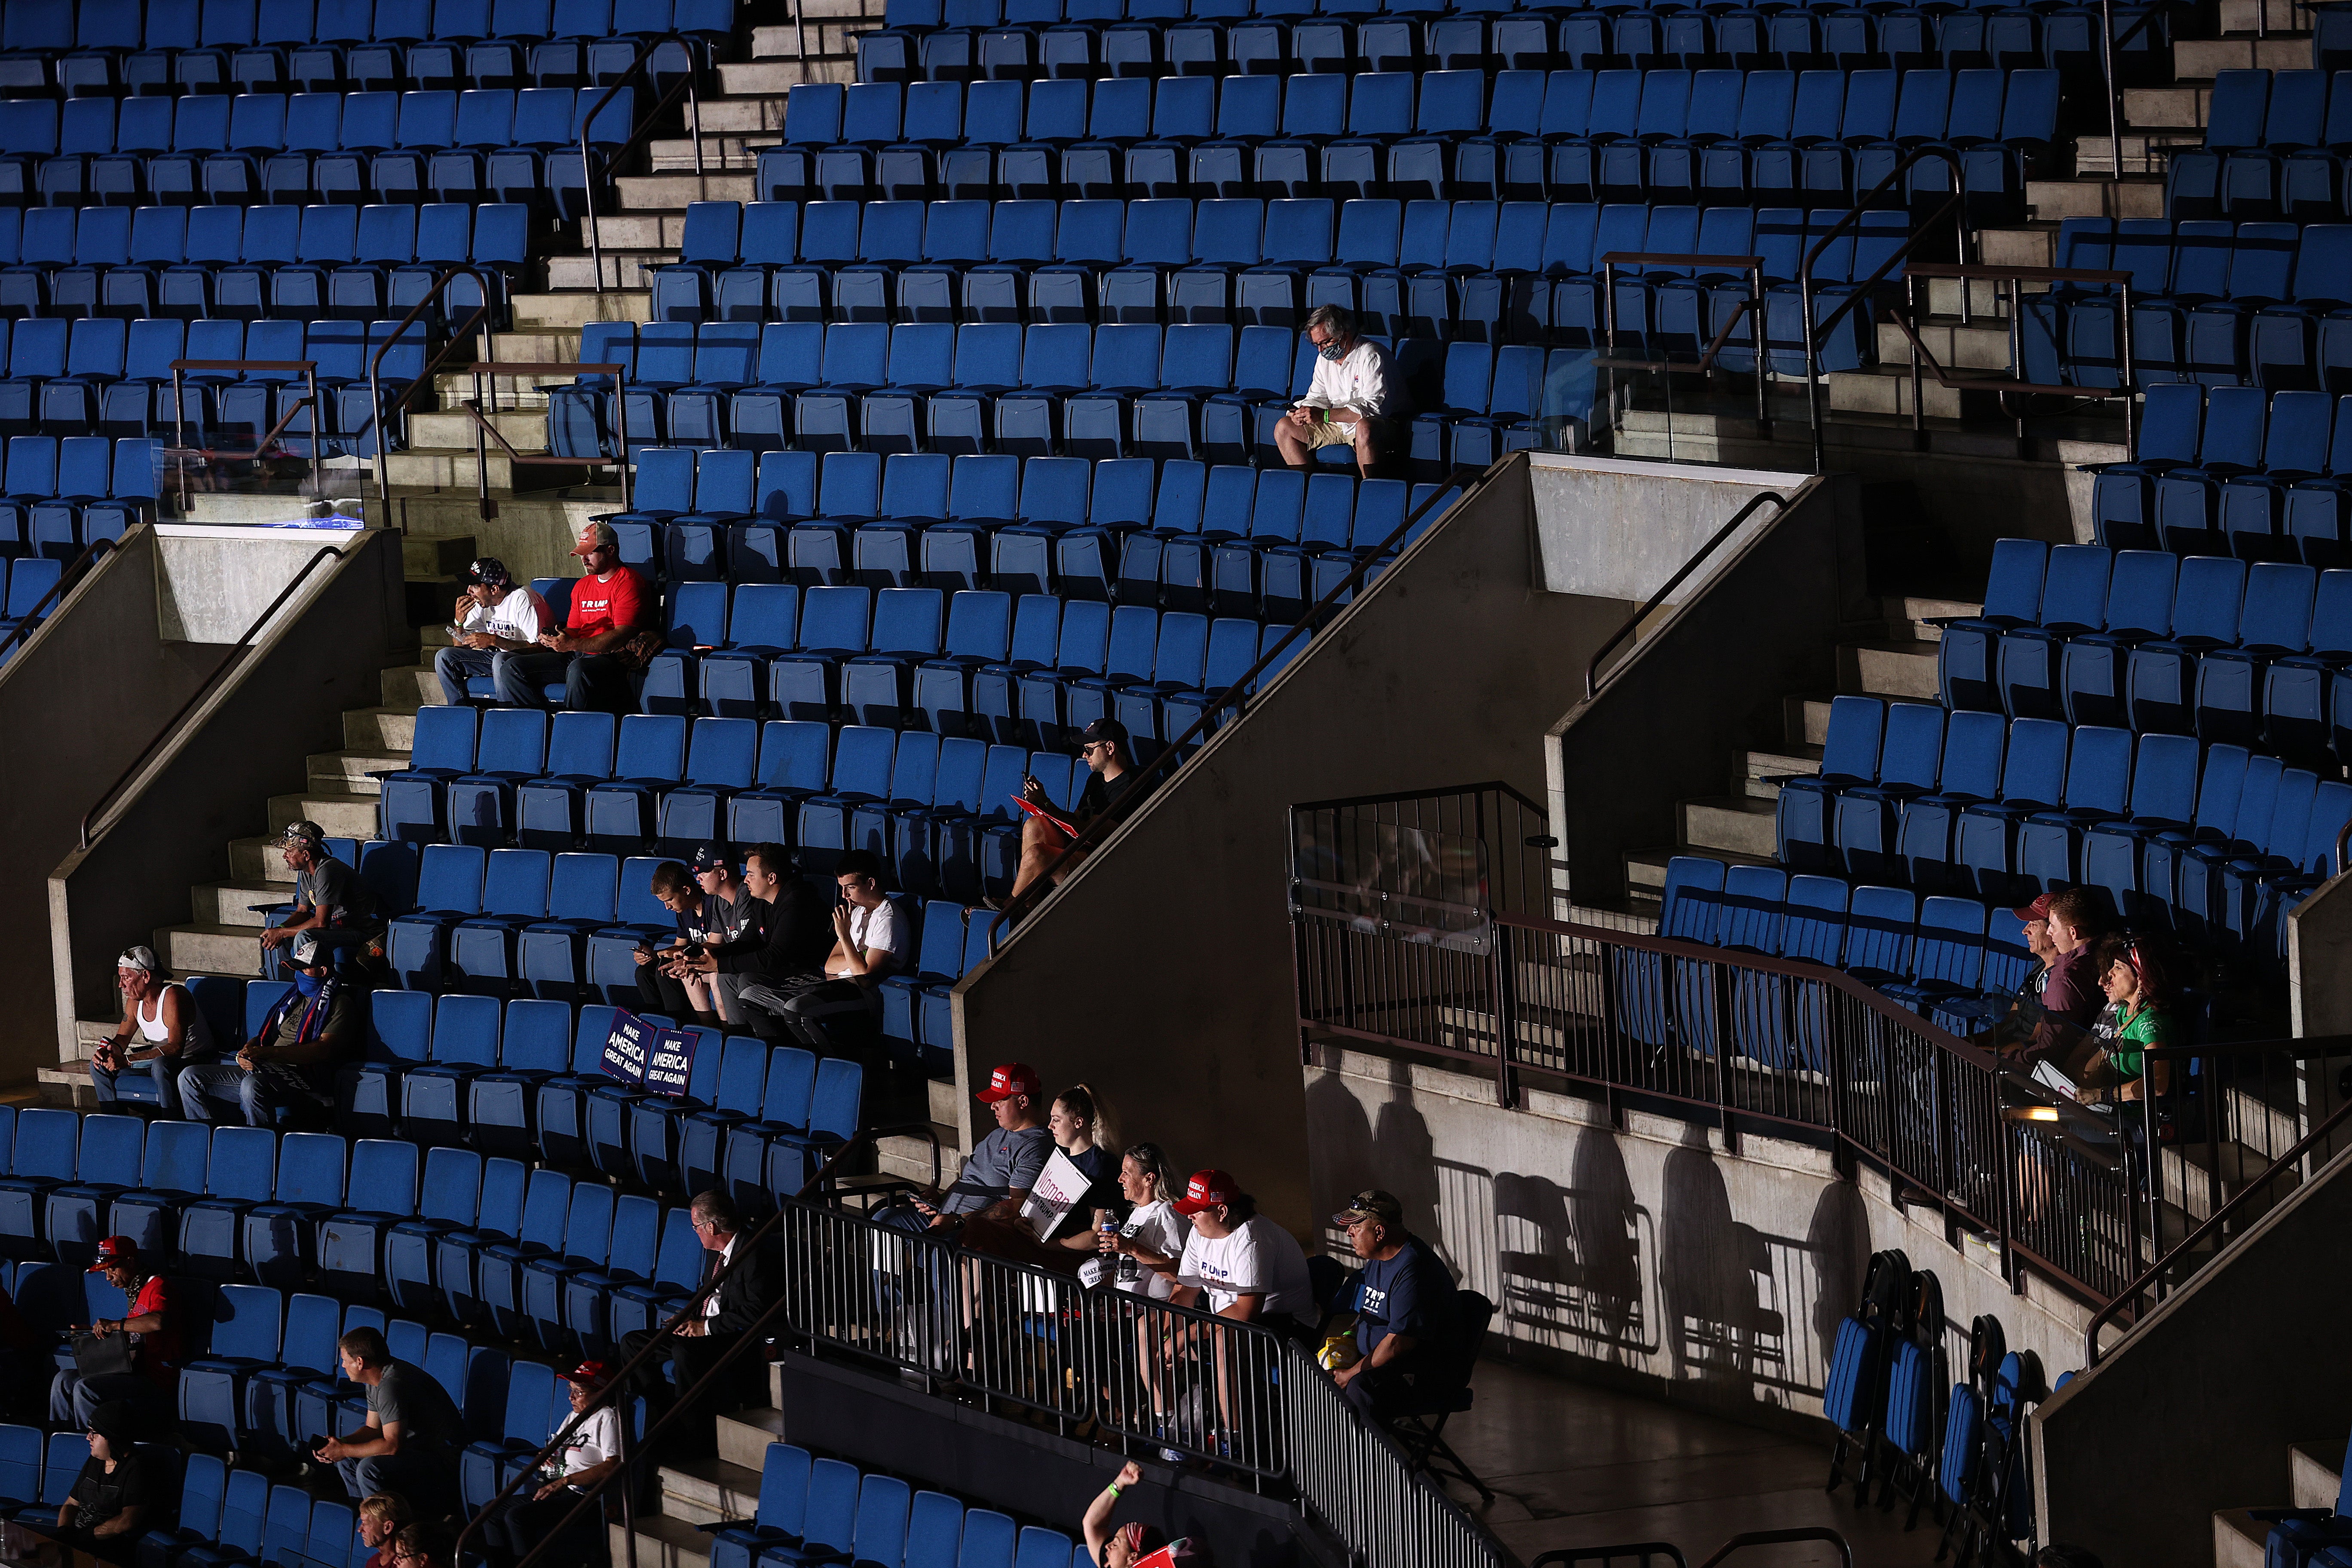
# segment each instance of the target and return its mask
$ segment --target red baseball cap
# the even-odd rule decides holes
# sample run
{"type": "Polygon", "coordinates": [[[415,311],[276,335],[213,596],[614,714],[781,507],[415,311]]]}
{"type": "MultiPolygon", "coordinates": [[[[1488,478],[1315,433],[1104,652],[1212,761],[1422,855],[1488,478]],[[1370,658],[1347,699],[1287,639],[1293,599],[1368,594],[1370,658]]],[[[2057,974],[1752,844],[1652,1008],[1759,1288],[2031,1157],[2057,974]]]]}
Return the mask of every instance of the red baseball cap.
{"type": "Polygon", "coordinates": [[[2045,892],[2027,905],[2015,908],[2011,911],[2014,917],[2022,922],[2047,920],[2053,895],[2045,892]]]}
{"type": "Polygon", "coordinates": [[[975,1098],[984,1103],[994,1103],[1016,1095],[1024,1095],[1034,1098],[1040,1094],[1040,1084],[1035,1071],[1025,1063],[1010,1063],[996,1067],[992,1071],[989,1087],[976,1092],[975,1098]]]}
{"type": "Polygon", "coordinates": [[[1194,1173],[1189,1180],[1185,1195],[1170,1205],[1178,1213],[1189,1216],[1210,1207],[1231,1203],[1242,1195],[1239,1183],[1229,1173],[1220,1169],[1208,1169],[1194,1173]]]}
{"type": "Polygon", "coordinates": [[[99,1272],[111,1266],[135,1267],[140,1255],[136,1240],[127,1236],[119,1235],[105,1237],[99,1243],[96,1259],[85,1272],[99,1272]]]}
{"type": "Polygon", "coordinates": [[[600,1386],[610,1382],[613,1374],[612,1367],[603,1360],[590,1359],[583,1362],[570,1372],[558,1373],[562,1381],[595,1386],[600,1386]]]}

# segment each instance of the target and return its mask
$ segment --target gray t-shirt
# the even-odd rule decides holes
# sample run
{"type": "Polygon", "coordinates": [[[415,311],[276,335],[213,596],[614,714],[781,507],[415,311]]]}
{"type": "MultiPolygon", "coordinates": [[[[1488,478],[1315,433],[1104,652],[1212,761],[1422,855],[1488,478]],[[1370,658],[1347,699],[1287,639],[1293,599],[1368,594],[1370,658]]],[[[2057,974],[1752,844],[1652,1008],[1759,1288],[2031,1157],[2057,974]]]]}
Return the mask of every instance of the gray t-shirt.
{"type": "Polygon", "coordinates": [[[334,858],[325,857],[309,870],[297,874],[297,904],[321,910],[324,923],[366,929],[381,923],[382,916],[376,897],[352,868],[334,858]]]}
{"type": "Polygon", "coordinates": [[[1007,1197],[1012,1191],[1031,1189],[1055,1148],[1050,1132],[1043,1127],[1014,1131],[999,1128],[991,1131],[977,1144],[960,1179],[949,1188],[940,1207],[943,1213],[959,1214],[978,1211],[1007,1197]]]}
{"type": "Polygon", "coordinates": [[[396,1359],[389,1363],[383,1377],[369,1392],[369,1406],[381,1426],[401,1425],[403,1451],[415,1445],[431,1448],[457,1447],[462,1436],[462,1421],[456,1405],[440,1384],[418,1366],[396,1359]]]}

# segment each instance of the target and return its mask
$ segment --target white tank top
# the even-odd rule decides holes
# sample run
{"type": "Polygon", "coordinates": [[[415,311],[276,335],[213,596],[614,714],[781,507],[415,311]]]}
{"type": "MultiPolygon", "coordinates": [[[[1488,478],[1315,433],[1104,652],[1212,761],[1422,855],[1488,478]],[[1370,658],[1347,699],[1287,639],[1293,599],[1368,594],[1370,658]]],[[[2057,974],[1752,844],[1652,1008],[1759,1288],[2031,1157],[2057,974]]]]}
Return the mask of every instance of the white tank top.
{"type": "Polygon", "coordinates": [[[152,997],[153,1016],[150,1017],[147,1002],[137,1004],[134,1014],[141,1035],[148,1042],[160,1044],[168,1037],[169,1030],[163,1015],[163,999],[167,994],[176,991],[181,994],[184,1017],[187,1020],[186,1036],[183,1047],[183,1056],[193,1056],[211,1049],[213,1042],[208,1020],[184,986],[173,984],[163,988],[152,997]]]}

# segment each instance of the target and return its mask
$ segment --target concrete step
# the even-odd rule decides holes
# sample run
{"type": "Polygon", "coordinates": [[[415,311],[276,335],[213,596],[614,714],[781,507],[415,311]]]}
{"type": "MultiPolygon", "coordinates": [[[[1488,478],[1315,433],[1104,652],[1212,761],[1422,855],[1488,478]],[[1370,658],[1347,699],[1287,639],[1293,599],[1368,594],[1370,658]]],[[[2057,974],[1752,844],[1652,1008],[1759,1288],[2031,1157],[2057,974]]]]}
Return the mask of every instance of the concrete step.
{"type": "Polygon", "coordinates": [[[430,664],[385,669],[379,679],[386,708],[404,711],[410,715],[413,733],[413,714],[418,705],[441,705],[443,699],[438,680],[430,664]]]}
{"type": "MultiPolygon", "coordinates": [[[[2006,295],[1990,279],[1966,281],[1969,326],[2004,323],[2008,307],[2006,295]]],[[[1928,320],[1958,325],[1962,314],[1963,279],[1934,279],[1927,280],[1926,296],[1928,320]]]]}
{"type": "Polygon", "coordinates": [[[2302,1509],[2334,1508],[2346,1457],[2347,1442],[2339,1439],[2290,1445],[2290,1461],[2292,1506],[2302,1509]]]}
{"type": "Polygon", "coordinates": [[[577,331],[586,323],[603,321],[650,321],[649,295],[645,289],[630,289],[557,293],[519,294],[513,297],[514,321],[518,328],[577,331]]]}
{"type": "Polygon", "coordinates": [[[750,1520],[757,1514],[761,1469],[709,1458],[658,1468],[662,1492],[662,1516],[693,1525],[750,1520]]]}
{"type": "MultiPolygon", "coordinates": [[[[2126,176],[2149,176],[2161,180],[2172,153],[2181,148],[2202,145],[2202,134],[2193,130],[2151,131],[2126,132],[2118,139],[2104,135],[2077,137],[2075,143],[2074,166],[2080,175],[2109,176],[2114,171],[2114,143],[2119,139],[2122,152],[2122,174],[2126,176]]],[[[2043,217],[2061,216],[2044,211],[2037,215],[2043,217]]],[[[2037,182],[2029,182],[2029,192],[2037,182]]]]}
{"type": "Polygon", "coordinates": [[[2216,1568],[2265,1568],[2264,1545],[2270,1526],[2252,1519],[2247,1508],[2217,1510],[2213,1517],[2213,1561],[2216,1568]]]}
{"type": "Polygon", "coordinates": [[[1829,373],[1827,405],[1832,413],[1911,417],[1916,405],[1929,418],[1959,420],[1997,415],[1999,395],[1944,384],[1922,366],[1916,392],[1909,366],[1907,342],[1900,361],[1868,371],[1829,373]]]}
{"type": "Polygon", "coordinates": [[[1979,257],[1983,264],[1990,266],[2046,267],[2054,266],[2056,225],[1984,229],[1979,232],[1979,257]]]}
{"type": "Polygon", "coordinates": [[[742,135],[756,142],[776,143],[783,128],[787,93],[761,93],[707,98],[700,105],[701,124],[706,138],[719,133],[742,135]]]}
{"type": "Polygon", "coordinates": [[[307,820],[318,824],[329,837],[373,837],[377,831],[379,801],[372,795],[311,790],[303,794],[272,796],[268,803],[270,831],[278,833],[295,821],[307,820]]]}
{"type": "MultiPolygon", "coordinates": [[[[1822,745],[1825,740],[1832,699],[1829,695],[1789,698],[1787,701],[1790,713],[1789,733],[1811,745],[1822,745]]],[[[1874,690],[1858,693],[1889,702],[1913,700],[1911,697],[1874,690]]]]}
{"type": "MultiPolygon", "coordinates": [[[[877,1141],[877,1167],[878,1173],[925,1183],[933,1180],[930,1143],[914,1136],[896,1136],[877,1141]]],[[[939,1140],[942,1179],[950,1178],[963,1153],[955,1127],[951,1122],[934,1122],[932,1130],[939,1140]]]]}
{"type": "MultiPolygon", "coordinates": [[[[478,459],[469,443],[462,448],[417,448],[387,454],[386,471],[391,483],[425,488],[477,489],[478,459]]],[[[492,446],[478,466],[488,475],[488,487],[494,496],[563,489],[584,482],[588,470],[584,465],[569,463],[518,465],[492,446]]]]}
{"type": "Polygon", "coordinates": [[[1769,865],[1774,863],[1769,856],[1759,856],[1717,849],[1701,850],[1667,847],[1626,852],[1623,862],[1629,888],[1654,900],[1665,883],[1667,864],[1675,856],[1696,854],[1734,865],[1769,865]]]}
{"type": "Polygon", "coordinates": [[[928,1079],[926,1085],[929,1118],[934,1124],[952,1125],[959,1112],[961,1099],[954,1079],[950,1078],[928,1079]]]}
{"type": "Polygon", "coordinates": [[[401,546],[404,577],[414,580],[440,579],[462,574],[477,552],[477,542],[472,536],[446,536],[427,538],[404,537],[401,546]]]}
{"type": "MultiPolygon", "coordinates": [[[[428,448],[469,448],[476,437],[475,422],[469,414],[460,410],[450,412],[418,412],[410,416],[410,440],[415,447],[428,448]]],[[[486,419],[510,444],[524,453],[545,452],[548,445],[547,422],[542,395],[541,407],[488,413],[486,419]]],[[[473,393],[470,377],[458,376],[457,398],[472,398],[473,393]]]]}
{"type": "MultiPolygon", "coordinates": [[[[2047,221],[2073,217],[2159,218],[2164,216],[2163,189],[2160,179],[2127,178],[2124,180],[2081,178],[2071,180],[2028,181],[2025,201],[2036,218],[2047,221]]],[[[2103,158],[2086,167],[2105,171],[2107,166],[2103,158]]],[[[2077,168],[2085,168],[2086,161],[2078,150],[2077,168]]]]}
{"type": "Polygon", "coordinates": [[[381,782],[369,774],[378,772],[394,771],[408,765],[408,752],[388,753],[381,751],[346,750],[310,755],[306,761],[310,789],[356,795],[381,795],[381,782]]]}
{"type": "Polygon", "coordinates": [[[2135,130],[2201,129],[2206,123],[2211,89],[2210,84],[2185,82],[2177,85],[2126,89],[2123,97],[2125,120],[2135,130]]]}
{"type": "MultiPolygon", "coordinates": [[[[607,246],[601,254],[603,286],[607,289],[650,288],[650,268],[677,262],[679,254],[674,249],[618,250],[607,246]]],[[[596,257],[585,253],[548,258],[546,276],[548,286],[555,289],[594,289],[599,276],[596,257]]],[[[690,174],[681,177],[691,183],[696,178],[690,174]]],[[[710,180],[732,176],[711,175],[710,180]]],[[[737,199],[732,197],[714,197],[710,199],[737,199]]]]}
{"type": "MultiPolygon", "coordinates": [[[[2177,40],[2173,46],[2175,79],[2210,81],[2220,70],[2242,68],[2291,69],[2310,68],[2312,45],[2308,34],[2254,37],[2177,40]]],[[[2126,116],[2135,126],[2147,123],[2131,110],[2126,93],[2126,116]]]]}
{"type": "Polygon", "coordinates": [[[1777,750],[1751,750],[1743,753],[1738,783],[1743,794],[1752,798],[1769,802],[1778,800],[1781,786],[1774,781],[1783,777],[1818,774],[1823,749],[1815,745],[1791,745],[1777,750]]]}
{"type": "Polygon", "coordinates": [[[1907,595],[1896,602],[1895,618],[1909,626],[1909,636],[1915,641],[1934,642],[1941,639],[1941,628],[1928,624],[1931,619],[1963,617],[1980,614],[1981,603],[1907,595]]]}
{"type": "Polygon", "coordinates": [[[98,1110],[98,1102],[86,1060],[74,1060],[37,1068],[36,1074],[37,1098],[30,1102],[49,1107],[86,1111],[98,1110]]]}
{"type": "Polygon", "coordinates": [[[705,200],[749,202],[756,199],[754,175],[747,172],[695,175],[690,173],[625,176],[616,181],[620,210],[680,210],[692,202],[705,200]]]}
{"type": "Polygon", "coordinates": [[[1840,651],[1842,686],[1907,700],[1935,701],[1938,695],[1936,644],[1889,641],[1844,645],[1840,651]]]}
{"type": "Polygon", "coordinates": [[[784,1422],[782,1409],[770,1406],[745,1409],[717,1416],[716,1441],[718,1459],[722,1463],[758,1471],[763,1465],[767,1446],[783,1438],[784,1422]]]}
{"type": "MultiPolygon", "coordinates": [[[[707,113],[700,140],[701,171],[706,172],[753,171],[759,149],[776,144],[776,132],[754,129],[719,133],[709,125],[707,113]]],[[[654,140],[648,142],[648,168],[656,173],[693,173],[697,171],[695,137],[654,140]]]]}
{"type": "MultiPolygon", "coordinates": [[[[1979,318],[1974,324],[1963,326],[1956,321],[1929,319],[1913,325],[1925,349],[1944,368],[2006,372],[2012,363],[2006,323],[1979,318]]],[[[1912,350],[1910,342],[1899,326],[1883,321],[1876,328],[1878,353],[1882,364],[1908,368],[1912,350]]]]}
{"type": "MultiPolygon", "coordinates": [[[[639,1518],[635,1523],[636,1568],[708,1568],[710,1537],[683,1520],[656,1516],[639,1518]]],[[[608,1524],[608,1542],[611,1562],[628,1562],[629,1538],[620,1524],[608,1524]]]]}
{"type": "Polygon", "coordinates": [[[175,973],[204,973],[251,975],[259,973],[260,948],[257,927],[200,923],[191,923],[159,929],[154,934],[154,946],[164,966],[175,973]]]}
{"type": "Polygon", "coordinates": [[[718,68],[723,92],[729,96],[783,94],[803,81],[852,82],[856,78],[856,62],[853,57],[826,59],[759,60],[745,62],[722,62],[718,68]]]}
{"type": "Polygon", "coordinates": [[[414,748],[415,710],[381,708],[348,710],[343,716],[345,745],[359,749],[374,748],[404,755],[414,748]]]}
{"type": "Polygon", "coordinates": [[[1776,849],[1774,804],[1744,795],[1727,795],[1684,802],[1681,806],[1683,843],[1702,854],[1725,850],[1769,858],[1776,849]]]}
{"type": "Polygon", "coordinates": [[[2309,20],[2308,15],[2293,0],[2220,0],[2219,10],[2220,31],[2224,34],[2253,34],[2261,24],[2271,35],[2292,32],[2309,20]]]}
{"type": "MultiPolygon", "coordinates": [[[[606,251],[676,250],[682,247],[685,218],[681,212],[627,212],[600,215],[597,229],[599,242],[606,251]]],[[[564,237],[560,242],[562,257],[589,249],[585,220],[565,226],[564,237]]],[[[514,353],[513,358],[542,358],[546,355],[514,353]]]]}
{"type": "Polygon", "coordinates": [[[280,899],[290,899],[295,878],[286,866],[276,837],[256,837],[232,840],[228,846],[230,871],[233,879],[246,884],[266,884],[280,899]]]}
{"type": "Polygon", "coordinates": [[[293,891],[291,883],[278,883],[261,879],[197,885],[191,888],[192,912],[199,923],[223,927],[262,927],[269,923],[268,916],[253,908],[291,901],[293,891]]]}

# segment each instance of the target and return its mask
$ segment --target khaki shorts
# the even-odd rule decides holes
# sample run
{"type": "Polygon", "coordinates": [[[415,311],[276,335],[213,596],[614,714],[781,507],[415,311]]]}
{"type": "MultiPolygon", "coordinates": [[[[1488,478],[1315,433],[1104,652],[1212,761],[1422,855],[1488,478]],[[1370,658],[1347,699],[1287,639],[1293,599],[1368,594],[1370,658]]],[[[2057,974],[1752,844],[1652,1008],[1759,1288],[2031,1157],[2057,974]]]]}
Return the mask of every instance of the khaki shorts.
{"type": "Polygon", "coordinates": [[[1322,421],[1301,428],[1294,426],[1292,430],[1310,450],[1330,446],[1352,446],[1357,435],[1358,426],[1322,421]]]}

